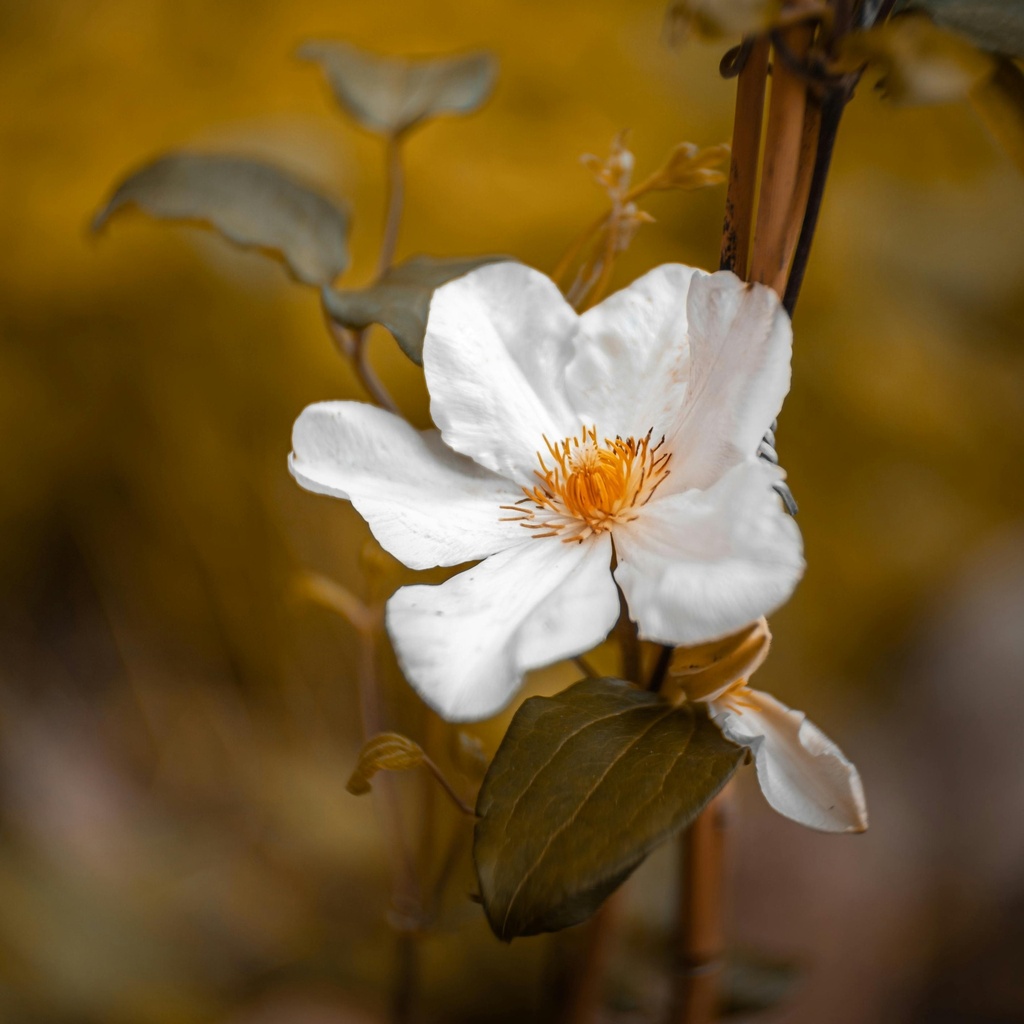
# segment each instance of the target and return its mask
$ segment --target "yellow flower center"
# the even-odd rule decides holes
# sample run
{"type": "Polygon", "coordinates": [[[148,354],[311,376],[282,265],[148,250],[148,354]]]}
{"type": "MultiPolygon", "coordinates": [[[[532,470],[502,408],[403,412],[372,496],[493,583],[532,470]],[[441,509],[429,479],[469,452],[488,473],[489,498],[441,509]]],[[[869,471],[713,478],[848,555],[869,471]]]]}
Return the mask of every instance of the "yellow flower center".
{"type": "Polygon", "coordinates": [[[596,428],[583,426],[580,437],[575,436],[554,444],[544,437],[548,455],[537,452],[540,469],[534,472],[539,482],[536,486],[523,488],[525,497],[514,505],[502,507],[517,514],[504,520],[518,521],[538,537],[560,536],[564,541],[582,541],[593,534],[611,529],[613,525],[634,520],[640,507],[646,504],[668,474],[669,453],[659,453],[665,438],[651,445],[652,430],[639,440],[632,437],[598,440],[596,428]]]}

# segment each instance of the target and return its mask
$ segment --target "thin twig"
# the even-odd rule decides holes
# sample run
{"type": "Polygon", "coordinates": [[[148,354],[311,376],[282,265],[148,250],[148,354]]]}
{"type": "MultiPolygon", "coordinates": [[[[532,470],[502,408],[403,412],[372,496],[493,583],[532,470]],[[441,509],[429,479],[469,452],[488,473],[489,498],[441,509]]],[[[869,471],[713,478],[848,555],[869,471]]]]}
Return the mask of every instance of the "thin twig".
{"type": "Polygon", "coordinates": [[[616,200],[610,213],[605,242],[599,265],[600,273],[592,290],[580,296],[577,302],[577,308],[581,310],[597,304],[603,297],[609,285],[614,267],[618,244],[618,234],[622,211],[622,204],[616,200]]]}
{"type": "Polygon", "coordinates": [[[404,204],[404,174],[401,155],[402,135],[390,135],[387,140],[387,204],[384,230],[378,260],[377,274],[378,278],[391,266],[396,251],[399,228],[404,204]]]}
{"type": "Polygon", "coordinates": [[[464,802],[445,777],[434,761],[424,753],[423,765],[429,770],[459,811],[470,817],[476,817],[476,811],[464,802]]]}
{"type": "Polygon", "coordinates": [[[353,364],[361,383],[379,406],[395,414],[400,414],[400,409],[370,364],[368,353],[368,329],[357,333],[356,355],[353,364]]]}
{"type": "Polygon", "coordinates": [[[591,223],[575,238],[559,261],[551,275],[552,280],[558,285],[579,255],[586,243],[591,237],[604,227],[610,216],[610,212],[604,212],[591,223]]]}
{"type": "Polygon", "coordinates": [[[597,1021],[604,1002],[604,986],[612,951],[614,935],[618,921],[621,889],[607,898],[588,922],[581,969],[577,972],[565,1018],[566,1024],[593,1024],[597,1021]]]}
{"type": "Polygon", "coordinates": [[[820,127],[816,154],[805,211],[782,303],[789,314],[793,315],[803,282],[816,229],[840,121],[850,94],[845,90],[836,89],[829,91],[822,102],[820,127]]]}
{"type": "Polygon", "coordinates": [[[680,905],[674,962],[673,993],[670,1020],[673,1024],[710,1024],[716,1019],[724,949],[723,903],[724,883],[724,859],[727,818],[725,802],[728,796],[722,792],[704,810],[680,838],[680,905]]]}
{"type": "Polygon", "coordinates": [[[369,362],[367,348],[369,329],[354,331],[333,319],[326,306],[322,301],[322,309],[326,326],[340,353],[349,361],[365,390],[377,405],[393,413],[399,413],[399,407],[378,377],[369,362]]]}

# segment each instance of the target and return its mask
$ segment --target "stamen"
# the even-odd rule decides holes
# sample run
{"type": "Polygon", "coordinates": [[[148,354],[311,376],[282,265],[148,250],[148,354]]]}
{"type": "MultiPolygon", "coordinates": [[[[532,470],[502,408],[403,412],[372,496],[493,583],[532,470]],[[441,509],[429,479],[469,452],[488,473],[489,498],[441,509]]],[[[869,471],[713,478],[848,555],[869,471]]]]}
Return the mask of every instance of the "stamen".
{"type": "Polygon", "coordinates": [[[631,522],[637,518],[634,510],[647,504],[669,472],[670,452],[658,454],[665,442],[664,435],[652,446],[653,427],[639,440],[633,437],[598,440],[597,427],[582,424],[579,434],[554,443],[543,435],[547,458],[538,449],[536,453],[540,469],[534,472],[539,484],[523,488],[525,497],[504,509],[518,513],[517,518],[508,517],[501,521],[520,521],[525,528],[545,531],[534,533],[535,537],[561,536],[562,541],[581,543],[593,534],[608,531],[617,523],[631,522]]]}

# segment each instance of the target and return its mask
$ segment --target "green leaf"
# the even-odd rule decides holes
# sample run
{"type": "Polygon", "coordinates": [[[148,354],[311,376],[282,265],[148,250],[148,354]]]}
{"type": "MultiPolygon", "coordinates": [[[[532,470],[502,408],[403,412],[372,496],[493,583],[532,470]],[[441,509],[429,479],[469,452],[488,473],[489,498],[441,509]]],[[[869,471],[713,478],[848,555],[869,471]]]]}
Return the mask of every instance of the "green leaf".
{"type": "Polygon", "coordinates": [[[361,330],[375,323],[384,326],[394,337],[405,353],[417,364],[422,364],[422,348],[430,302],[434,291],[443,284],[485,264],[507,260],[508,256],[489,256],[461,259],[444,259],[418,255],[387,270],[375,284],[365,289],[342,291],[326,288],[323,292],[324,307],[333,319],[347,328],[361,330]]]}
{"type": "Polygon", "coordinates": [[[1024,174],[1024,74],[1014,62],[1006,58],[997,58],[997,71],[991,79],[972,91],[970,99],[979,117],[1020,171],[1024,174]]]}
{"type": "Polygon", "coordinates": [[[900,6],[901,10],[922,10],[930,14],[937,24],[958,33],[987,51],[1017,57],[1024,57],[1024,0],[913,0],[900,6]]]}
{"type": "Polygon", "coordinates": [[[943,103],[965,99],[995,73],[995,59],[955,33],[944,30],[922,13],[908,13],[867,31],[854,33],[844,39],[841,52],[843,64],[851,70],[867,60],[882,74],[878,84],[884,95],[895,103],[905,105],[919,105],[943,103]]]}
{"type": "Polygon", "coordinates": [[[159,158],[123,180],[92,222],[93,231],[99,231],[113,215],[132,204],[159,218],[206,223],[240,246],[257,248],[282,258],[297,281],[313,285],[328,285],[348,264],[348,213],[344,208],[272,166],[252,160],[225,155],[176,153],[159,158]]]}
{"type": "Polygon", "coordinates": [[[337,101],[352,118],[368,129],[387,135],[400,135],[428,118],[444,114],[466,114],[478,109],[490,95],[496,78],[497,64],[490,54],[481,52],[446,58],[409,59],[373,54],[341,41],[310,41],[300,47],[298,57],[319,64],[326,74],[337,101]]]}
{"type": "Polygon", "coordinates": [[[734,37],[766,31],[778,19],[781,7],[781,0],[672,0],[667,9],[667,20],[673,38],[677,40],[685,39],[691,34],[703,39],[718,40],[724,37],[734,37]]]}
{"type": "Polygon", "coordinates": [[[494,933],[502,940],[564,928],[584,920],[625,880],[651,850],[693,820],[731,776],[743,756],[742,749],[726,740],[700,707],[690,704],[675,706],[617,679],[584,680],[552,698],[530,698],[517,711],[487,774],[478,799],[474,854],[483,905],[494,933]]]}
{"type": "Polygon", "coordinates": [[[387,732],[379,734],[369,739],[361,750],[358,762],[346,785],[346,789],[353,795],[362,795],[370,791],[372,778],[379,770],[401,771],[417,768],[425,764],[426,758],[423,749],[412,740],[400,734],[387,732]]]}

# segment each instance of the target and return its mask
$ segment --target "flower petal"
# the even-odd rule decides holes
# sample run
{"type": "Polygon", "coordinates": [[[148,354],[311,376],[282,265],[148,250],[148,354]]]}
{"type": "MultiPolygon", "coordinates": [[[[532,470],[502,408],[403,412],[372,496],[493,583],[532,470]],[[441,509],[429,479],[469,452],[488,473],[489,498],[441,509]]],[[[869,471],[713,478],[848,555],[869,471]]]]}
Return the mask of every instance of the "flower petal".
{"type": "Polygon", "coordinates": [[[727,738],[753,751],[759,784],[768,802],[778,812],[811,828],[833,832],[863,832],[868,824],[865,796],[857,769],[833,742],[800,712],[792,710],[767,693],[746,689],[736,695],[711,702],[709,712],[727,738]]]}
{"type": "Polygon", "coordinates": [[[387,627],[406,676],[422,698],[448,721],[468,721],[491,717],[507,704],[519,686],[526,671],[587,651],[606,637],[618,615],[618,595],[610,571],[611,546],[606,534],[581,544],[567,544],[553,538],[534,539],[497,554],[439,586],[409,586],[398,591],[387,604],[387,627]]]}
{"type": "Polygon", "coordinates": [[[689,343],[687,337],[687,296],[692,277],[705,273],[677,263],[661,265],[583,314],[573,357],[567,369],[567,389],[577,416],[604,436],[640,437],[653,428],[656,435],[666,433],[677,420],[686,393],[689,370],[689,343]]]}
{"type": "Polygon", "coordinates": [[[424,368],[431,399],[431,414],[448,445],[477,462],[520,483],[533,482],[543,435],[555,442],[579,429],[564,392],[564,371],[571,352],[571,339],[578,328],[578,317],[549,278],[521,264],[508,262],[486,265],[438,289],[432,298],[424,342],[424,368]]]}
{"type": "Polygon", "coordinates": [[[792,340],[791,324],[774,291],[762,285],[745,283],[729,271],[693,277],[687,297],[687,314],[690,355],[689,384],[676,429],[670,435],[672,477],[667,483],[666,493],[693,487],[705,489],[736,463],[754,455],[763,436],[777,415],[789,389],[792,340]]]}
{"type": "Polygon", "coordinates": [[[699,643],[732,633],[786,602],[803,573],[802,541],[796,524],[782,509],[771,484],[782,476],[781,470],[751,458],[728,472],[720,481],[706,491],[691,490],[649,503],[636,520],[613,531],[618,565],[614,574],[626,597],[631,618],[638,623],[643,638],[674,645],[699,643]]]}
{"type": "Polygon", "coordinates": [[[289,467],[296,480],[308,490],[351,500],[381,545],[410,568],[420,569],[475,560],[522,541],[523,530],[517,523],[501,521],[510,514],[499,509],[522,496],[516,486],[450,450],[435,430],[419,432],[397,416],[366,404],[353,402],[325,402],[306,408],[295,423],[289,467]]]}

